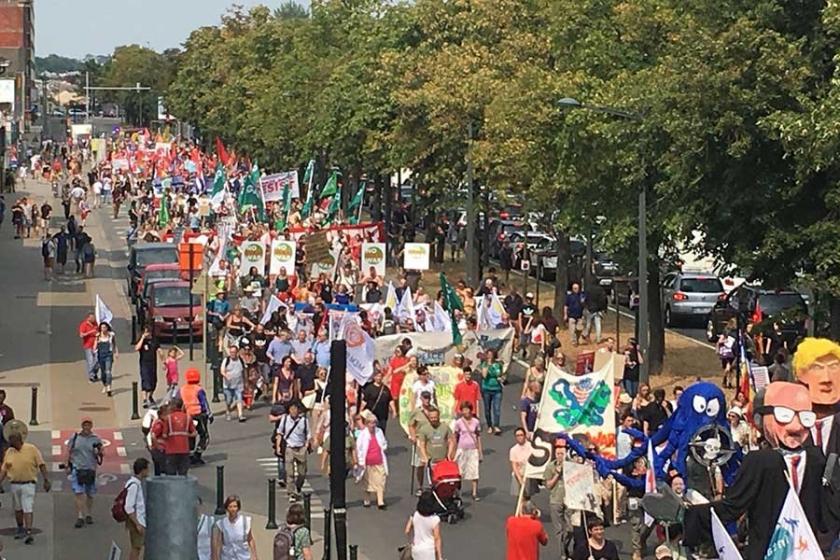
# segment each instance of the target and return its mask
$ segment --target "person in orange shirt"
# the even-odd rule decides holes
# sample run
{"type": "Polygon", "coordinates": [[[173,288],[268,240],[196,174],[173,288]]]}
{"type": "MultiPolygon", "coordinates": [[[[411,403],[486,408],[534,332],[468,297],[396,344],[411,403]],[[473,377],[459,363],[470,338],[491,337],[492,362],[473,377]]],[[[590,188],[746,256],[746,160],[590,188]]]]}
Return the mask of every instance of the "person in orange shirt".
{"type": "Polygon", "coordinates": [[[80,324],[78,330],[79,336],[82,342],[86,365],[86,371],[90,382],[94,382],[98,381],[98,364],[96,354],[96,339],[98,330],[98,326],[94,312],[89,312],[86,317],[80,324]]]}
{"type": "Polygon", "coordinates": [[[506,560],[538,560],[540,555],[539,545],[546,546],[548,542],[548,536],[540,520],[541,513],[529,500],[522,504],[520,514],[511,516],[507,519],[506,524],[507,547],[506,560]]]}
{"type": "Polygon", "coordinates": [[[472,379],[472,371],[470,367],[463,367],[463,380],[456,384],[453,393],[454,398],[453,417],[458,417],[464,403],[469,403],[472,407],[473,412],[475,416],[480,418],[480,407],[481,395],[479,383],[472,379]]]}

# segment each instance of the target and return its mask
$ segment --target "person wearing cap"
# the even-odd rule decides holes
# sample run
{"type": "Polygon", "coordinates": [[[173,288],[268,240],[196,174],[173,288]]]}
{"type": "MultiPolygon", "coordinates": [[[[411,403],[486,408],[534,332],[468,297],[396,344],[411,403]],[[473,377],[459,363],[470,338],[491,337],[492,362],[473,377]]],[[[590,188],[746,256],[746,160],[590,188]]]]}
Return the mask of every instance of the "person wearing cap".
{"type": "Polygon", "coordinates": [[[90,525],[94,522],[91,515],[94,496],[96,492],[96,471],[103,458],[103,442],[92,430],[94,421],[89,417],[82,417],[81,422],[81,429],[65,442],[68,452],[65,468],[68,472],[75,501],[77,516],[75,527],[80,529],[86,524],[90,525]]]}
{"type": "Polygon", "coordinates": [[[571,540],[572,530],[568,513],[565,503],[565,486],[563,478],[564,465],[567,448],[567,441],[561,437],[557,437],[554,443],[554,456],[546,465],[544,476],[545,487],[549,490],[549,509],[554,535],[556,539],[560,558],[568,558],[568,545],[571,540]]]}
{"type": "Polygon", "coordinates": [[[230,304],[227,300],[225,290],[223,289],[217,292],[214,299],[207,303],[207,320],[219,333],[225,325],[230,312],[230,304]]]}
{"type": "Polygon", "coordinates": [[[275,442],[275,454],[283,456],[286,470],[286,484],[290,500],[295,501],[299,499],[307,471],[307,454],[311,447],[311,440],[312,434],[307,417],[299,402],[293,401],[287,405],[287,412],[277,424],[275,442]]]}
{"type": "Polygon", "coordinates": [[[260,297],[261,289],[259,285],[254,283],[251,283],[244,288],[244,296],[239,301],[239,305],[244,311],[248,319],[252,321],[258,321],[261,317],[263,310],[263,302],[260,297]]]}
{"type": "Polygon", "coordinates": [[[655,550],[655,560],[673,560],[673,554],[671,550],[665,545],[659,545],[655,550]]]}
{"type": "MultiPolygon", "coordinates": [[[[180,388],[179,394],[184,404],[186,412],[195,422],[198,439],[193,448],[190,460],[192,464],[205,464],[201,456],[206,449],[209,441],[209,424],[212,420],[212,415],[205,390],[200,384],[201,374],[196,368],[190,368],[185,372],[186,384],[180,388]]],[[[196,441],[192,438],[191,443],[196,441]]]]}
{"type": "Polygon", "coordinates": [[[740,407],[732,406],[726,415],[729,421],[731,434],[734,442],[740,445],[744,454],[750,450],[750,427],[744,420],[744,413],[740,407]]]}
{"type": "Polygon", "coordinates": [[[595,515],[586,516],[586,527],[588,535],[586,540],[582,540],[575,548],[572,555],[572,560],[619,560],[619,555],[615,543],[606,539],[604,533],[604,521],[599,517],[595,515]]]}
{"type": "Polygon", "coordinates": [[[546,546],[548,542],[548,537],[540,520],[541,512],[530,500],[526,500],[522,505],[517,514],[508,517],[505,525],[506,537],[506,560],[538,560],[540,555],[540,546],[546,546]]]}

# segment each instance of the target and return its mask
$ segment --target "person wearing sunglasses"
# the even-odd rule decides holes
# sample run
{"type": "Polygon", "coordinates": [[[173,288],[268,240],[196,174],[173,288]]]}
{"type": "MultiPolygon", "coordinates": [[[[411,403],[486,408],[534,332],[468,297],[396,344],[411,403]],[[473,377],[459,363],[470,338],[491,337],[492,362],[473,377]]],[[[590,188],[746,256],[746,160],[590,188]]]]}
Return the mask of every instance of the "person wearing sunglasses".
{"type": "MultiPolygon", "coordinates": [[[[758,427],[771,447],[751,452],[745,456],[734,483],[727,489],[723,498],[708,504],[690,507],[684,512],[685,546],[695,547],[711,534],[710,508],[713,508],[723,523],[734,521],[746,512],[749,527],[748,536],[749,545],[744,556],[744,560],[763,560],[767,551],[789,489],[793,488],[797,493],[808,522],[816,535],[837,535],[836,513],[840,511],[840,493],[834,490],[840,486],[822,484],[826,462],[823,452],[817,447],[806,444],[810,437],[810,430],[815,424],[817,415],[813,412],[808,388],[800,384],[784,382],[773,382],[768,385],[762,399],[760,394],[756,399],[754,411],[758,427]]],[[[827,543],[819,541],[826,552],[832,543],[829,538],[827,543]]]]}
{"type": "Polygon", "coordinates": [[[833,453],[840,455],[840,413],[836,413],[836,407],[840,400],[840,345],[828,339],[820,338],[806,338],[797,347],[792,364],[797,380],[808,387],[816,419],[815,425],[810,428],[811,442],[821,448],[826,458],[833,453]]]}

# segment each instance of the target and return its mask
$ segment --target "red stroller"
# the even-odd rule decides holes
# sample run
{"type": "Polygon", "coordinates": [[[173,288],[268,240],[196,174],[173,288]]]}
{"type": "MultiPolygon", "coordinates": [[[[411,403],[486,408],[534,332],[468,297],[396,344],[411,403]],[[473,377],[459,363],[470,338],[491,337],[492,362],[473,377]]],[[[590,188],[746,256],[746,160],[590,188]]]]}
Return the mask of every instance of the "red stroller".
{"type": "Polygon", "coordinates": [[[442,460],[432,464],[430,470],[431,486],[432,492],[440,508],[438,515],[449,523],[454,525],[460,519],[464,519],[464,506],[460,496],[461,486],[461,476],[457,462],[446,460],[442,460]]]}

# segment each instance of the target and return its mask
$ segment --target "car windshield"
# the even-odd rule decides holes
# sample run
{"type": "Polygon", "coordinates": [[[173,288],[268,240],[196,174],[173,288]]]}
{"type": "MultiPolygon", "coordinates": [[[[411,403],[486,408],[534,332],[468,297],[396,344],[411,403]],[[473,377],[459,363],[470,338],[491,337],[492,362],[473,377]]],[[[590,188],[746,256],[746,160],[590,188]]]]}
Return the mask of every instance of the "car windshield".
{"type": "Polygon", "coordinates": [[[763,313],[771,315],[777,314],[783,311],[792,310],[800,311],[807,314],[807,307],[800,294],[789,294],[764,294],[759,297],[759,304],[763,313]]]}
{"type": "Polygon", "coordinates": [[[162,248],[156,249],[138,250],[136,253],[136,263],[138,267],[145,267],[151,264],[160,264],[177,263],[177,253],[174,247],[169,248],[162,248]]]}
{"type": "MultiPolygon", "coordinates": [[[[190,291],[188,287],[185,286],[181,287],[168,287],[156,288],[154,291],[154,303],[155,307],[186,307],[190,305],[190,291]]],[[[200,296],[192,294],[193,306],[200,306],[200,296]]]]}
{"type": "Polygon", "coordinates": [[[159,279],[179,279],[179,270],[154,270],[152,271],[146,271],[145,275],[145,279],[147,282],[159,279]]]}
{"type": "Polygon", "coordinates": [[[680,291],[691,293],[719,293],[724,291],[721,281],[718,278],[712,277],[706,278],[682,278],[680,285],[680,291]]]}

